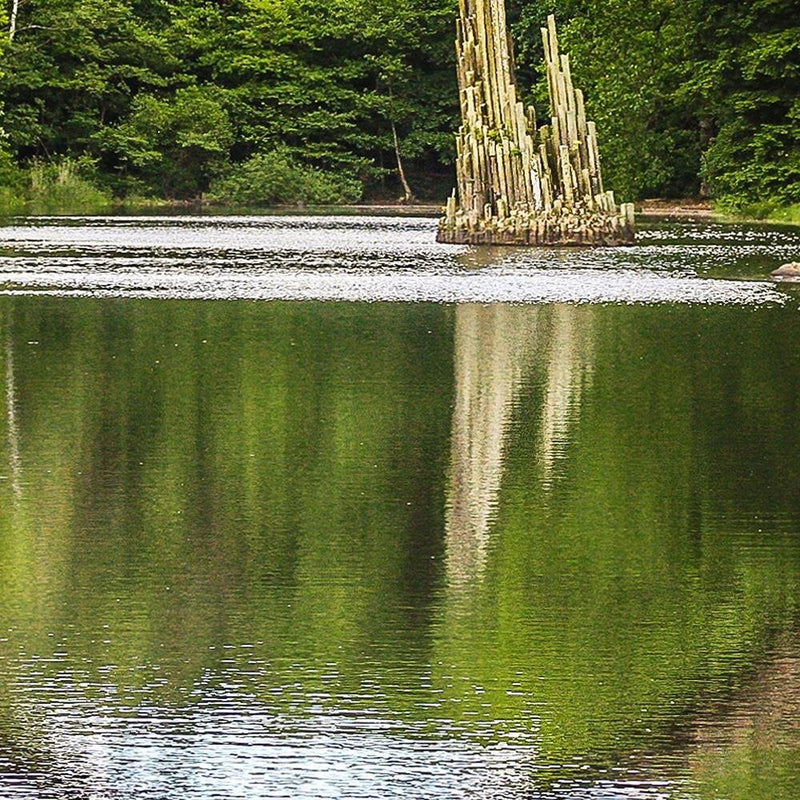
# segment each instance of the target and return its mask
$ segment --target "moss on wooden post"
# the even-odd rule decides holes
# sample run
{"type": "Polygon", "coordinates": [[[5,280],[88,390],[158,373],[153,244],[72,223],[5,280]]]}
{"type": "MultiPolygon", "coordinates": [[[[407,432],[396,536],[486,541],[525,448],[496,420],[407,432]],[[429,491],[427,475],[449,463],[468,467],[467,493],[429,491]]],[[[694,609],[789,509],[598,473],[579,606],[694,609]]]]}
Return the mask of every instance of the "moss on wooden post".
{"type": "Polygon", "coordinates": [[[604,191],[595,124],[586,120],[583,94],[573,86],[568,54],[560,54],[554,16],[550,16],[542,30],[552,122],[537,129],[535,112],[517,99],[511,45],[506,26],[504,0],[461,0],[456,43],[458,79],[462,121],[457,137],[457,187],[449,197],[436,240],[446,243],[568,245],[612,245],[632,243],[635,237],[633,204],[616,205],[612,192],[604,191]]]}

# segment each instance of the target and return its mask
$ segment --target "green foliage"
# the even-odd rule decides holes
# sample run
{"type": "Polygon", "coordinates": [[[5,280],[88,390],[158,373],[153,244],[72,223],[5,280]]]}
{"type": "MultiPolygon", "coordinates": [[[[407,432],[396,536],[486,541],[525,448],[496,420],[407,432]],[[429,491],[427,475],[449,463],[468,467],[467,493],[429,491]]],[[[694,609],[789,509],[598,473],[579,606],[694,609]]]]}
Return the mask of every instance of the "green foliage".
{"type": "Polygon", "coordinates": [[[20,194],[9,187],[5,186],[0,186],[0,216],[5,215],[16,215],[24,212],[25,208],[25,203],[24,199],[20,194]]]}
{"type": "Polygon", "coordinates": [[[160,87],[178,78],[181,62],[170,41],[168,28],[163,27],[166,3],[159,1],[143,4],[128,0],[46,0],[42,2],[21,4],[17,35],[7,50],[1,88],[6,104],[6,127],[21,157],[46,156],[65,151],[98,153],[92,141],[97,130],[127,114],[132,98],[139,92],[154,86],[160,87]]]}
{"type": "Polygon", "coordinates": [[[50,161],[36,158],[27,169],[18,168],[6,151],[0,150],[0,213],[6,214],[33,213],[90,213],[107,209],[112,203],[111,194],[99,186],[96,164],[88,157],[78,158],[64,157],[50,161]]]}
{"type": "Polygon", "coordinates": [[[76,159],[65,157],[52,162],[34,161],[28,172],[28,185],[25,192],[27,201],[26,209],[35,213],[57,213],[61,212],[84,213],[101,210],[111,205],[111,195],[97,187],[95,165],[91,160],[86,158],[76,159]]]}
{"type": "Polygon", "coordinates": [[[788,206],[774,208],[769,212],[769,220],[776,222],[800,225],[800,203],[796,203],[788,206]]]}
{"type": "Polygon", "coordinates": [[[735,197],[727,197],[715,202],[715,209],[724,214],[740,218],[752,220],[762,220],[771,222],[797,225],[800,224],[800,203],[784,205],[774,200],[747,202],[735,197]]]}
{"type": "MultiPolygon", "coordinates": [[[[676,195],[707,193],[730,204],[769,199],[795,203],[800,195],[800,166],[798,78],[800,74],[800,31],[796,23],[796,9],[790,0],[773,0],[739,5],[711,0],[599,0],[595,2],[538,0],[520,7],[515,25],[522,75],[541,75],[539,29],[551,11],[558,16],[563,49],[571,53],[574,80],[586,93],[588,114],[597,122],[607,183],[623,196],[676,195]]],[[[542,112],[542,90],[536,95],[542,112]]]]}
{"type": "Polygon", "coordinates": [[[753,130],[743,119],[734,119],[724,125],[704,156],[701,173],[708,182],[714,196],[727,205],[734,207],[759,201],[771,201],[778,204],[800,201],[800,141],[790,125],[762,125],[753,130]]]}
{"type": "Polygon", "coordinates": [[[15,161],[2,135],[2,129],[0,129],[0,187],[11,189],[20,189],[23,180],[22,173],[15,161]]]}
{"type": "MultiPolygon", "coordinates": [[[[87,155],[98,164],[98,181],[119,196],[140,193],[182,198],[199,196],[232,165],[277,150],[326,172],[356,176],[368,190],[396,177],[393,128],[398,132],[400,152],[414,187],[441,183],[452,161],[458,113],[453,44],[456,0],[239,0],[40,0],[21,4],[15,41],[0,38],[0,91],[8,152],[16,163],[87,155]]],[[[531,0],[509,3],[521,93],[534,99],[541,119],[547,115],[539,28],[552,11],[557,17],[563,50],[570,52],[576,84],[585,90],[588,113],[597,121],[606,182],[622,198],[708,194],[730,206],[765,201],[795,204],[800,198],[800,37],[794,0],[765,0],[739,5],[717,0],[531,0]]]]}
{"type": "MultiPolygon", "coordinates": [[[[604,0],[589,7],[573,3],[571,19],[557,8],[562,50],[570,54],[572,71],[576,85],[585,91],[588,114],[597,124],[606,183],[622,197],[637,197],[656,194],[684,194],[691,190],[691,183],[695,178],[698,147],[683,112],[669,97],[670,67],[676,55],[673,29],[664,23],[665,2],[616,1],[604,0]]],[[[527,36],[537,35],[549,9],[535,4],[525,7],[521,24],[527,36]]],[[[527,57],[535,60],[533,66],[543,75],[541,43],[525,52],[527,57]]],[[[544,80],[540,78],[541,91],[547,92],[544,80]]]]}
{"type": "Polygon", "coordinates": [[[257,154],[241,164],[233,167],[229,173],[212,184],[209,195],[213,200],[241,205],[262,206],[298,203],[319,204],[336,204],[354,202],[361,198],[362,185],[356,178],[299,164],[286,150],[277,150],[267,153],[257,154]]]}
{"type": "Polygon", "coordinates": [[[367,2],[316,0],[247,3],[220,23],[220,32],[207,56],[216,82],[230,88],[229,102],[238,127],[236,156],[268,151],[282,144],[302,162],[359,174],[364,181],[381,177],[394,168],[392,121],[399,131],[402,155],[423,162],[452,155],[453,133],[457,125],[457,97],[453,67],[452,29],[455,10],[450,2],[441,2],[432,7],[417,0],[385,0],[377,5],[367,2]]]}
{"type": "Polygon", "coordinates": [[[696,52],[692,70],[680,92],[681,99],[702,109],[711,121],[713,135],[704,154],[701,173],[713,196],[731,205],[764,201],[790,203],[800,201],[800,99],[797,88],[800,83],[800,37],[795,4],[786,0],[763,0],[757,3],[741,5],[696,0],[690,5],[694,22],[689,39],[692,50],[696,52]]]}
{"type": "Polygon", "coordinates": [[[211,176],[218,172],[227,159],[228,151],[233,142],[233,131],[227,112],[218,99],[219,91],[198,87],[189,87],[177,90],[173,98],[165,100],[149,94],[140,94],[133,100],[129,116],[118,126],[108,129],[99,135],[105,145],[118,154],[123,164],[137,169],[152,188],[158,187],[164,195],[182,197],[197,195],[205,189],[211,176]]]}

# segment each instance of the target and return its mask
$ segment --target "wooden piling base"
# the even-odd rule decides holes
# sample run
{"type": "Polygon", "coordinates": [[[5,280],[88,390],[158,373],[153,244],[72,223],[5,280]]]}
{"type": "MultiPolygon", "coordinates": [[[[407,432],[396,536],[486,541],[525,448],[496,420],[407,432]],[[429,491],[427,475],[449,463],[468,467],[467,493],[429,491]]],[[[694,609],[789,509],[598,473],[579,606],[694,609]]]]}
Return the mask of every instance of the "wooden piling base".
{"type": "Polygon", "coordinates": [[[615,233],[601,231],[593,232],[589,235],[572,232],[566,236],[556,235],[549,237],[538,238],[533,230],[522,233],[508,231],[448,229],[440,226],[436,238],[437,243],[467,245],[541,246],[564,247],[629,246],[635,243],[635,234],[631,232],[619,232],[615,233]]]}
{"type": "Polygon", "coordinates": [[[521,203],[504,216],[489,215],[481,217],[458,210],[452,197],[439,224],[436,242],[453,244],[531,246],[611,246],[630,245],[636,241],[633,204],[623,204],[617,214],[610,210],[616,207],[605,204],[602,208],[592,200],[590,204],[582,202],[557,210],[541,211],[521,203]]]}

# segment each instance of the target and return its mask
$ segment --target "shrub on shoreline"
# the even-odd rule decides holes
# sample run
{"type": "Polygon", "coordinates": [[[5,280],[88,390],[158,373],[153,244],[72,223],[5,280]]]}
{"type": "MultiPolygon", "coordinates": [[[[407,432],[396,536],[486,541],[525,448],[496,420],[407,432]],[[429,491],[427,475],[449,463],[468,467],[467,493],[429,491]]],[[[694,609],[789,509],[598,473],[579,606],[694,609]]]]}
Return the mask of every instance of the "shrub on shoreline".
{"type": "Polygon", "coordinates": [[[109,193],[97,187],[93,179],[94,166],[88,159],[64,157],[58,160],[46,162],[34,161],[30,168],[28,191],[30,210],[34,213],[44,213],[64,211],[89,211],[111,205],[112,199],[109,193]]]}
{"type": "Polygon", "coordinates": [[[236,165],[225,175],[212,183],[208,196],[212,202],[237,204],[247,206],[271,206],[303,203],[314,205],[343,204],[355,202],[361,198],[362,188],[361,182],[349,175],[341,175],[299,163],[284,150],[277,150],[270,152],[257,154],[241,164],[236,165]]]}
{"type": "Polygon", "coordinates": [[[34,160],[27,170],[17,169],[13,174],[5,170],[0,188],[0,213],[9,214],[88,213],[108,209],[113,203],[110,193],[98,187],[94,179],[94,166],[90,159],[66,157],[50,161],[34,160]]]}
{"type": "Polygon", "coordinates": [[[716,209],[725,215],[736,219],[755,220],[800,225],[800,203],[788,204],[782,203],[777,200],[766,200],[758,202],[743,203],[735,198],[725,198],[714,204],[716,209]]]}

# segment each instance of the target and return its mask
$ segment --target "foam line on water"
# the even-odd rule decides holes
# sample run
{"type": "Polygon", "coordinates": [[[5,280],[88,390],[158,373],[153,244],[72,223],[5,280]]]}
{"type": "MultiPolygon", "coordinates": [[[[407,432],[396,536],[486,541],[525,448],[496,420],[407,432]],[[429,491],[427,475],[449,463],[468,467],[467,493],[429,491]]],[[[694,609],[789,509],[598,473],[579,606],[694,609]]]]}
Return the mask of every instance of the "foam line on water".
{"type": "Polygon", "coordinates": [[[126,297],[180,299],[379,301],[460,303],[468,302],[489,303],[672,303],[756,305],[785,303],[787,296],[767,283],[710,279],[679,275],[625,271],[604,273],[593,270],[517,272],[424,272],[420,274],[332,270],[273,270],[250,275],[208,270],[201,273],[154,270],[106,271],[101,270],[4,273],[4,294],[46,294],[103,297],[126,297]]]}

